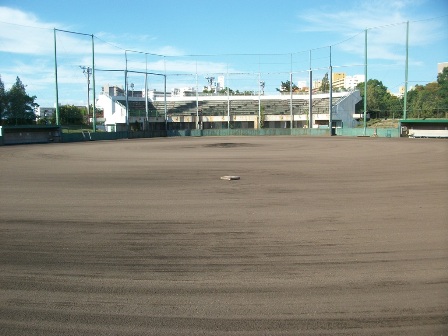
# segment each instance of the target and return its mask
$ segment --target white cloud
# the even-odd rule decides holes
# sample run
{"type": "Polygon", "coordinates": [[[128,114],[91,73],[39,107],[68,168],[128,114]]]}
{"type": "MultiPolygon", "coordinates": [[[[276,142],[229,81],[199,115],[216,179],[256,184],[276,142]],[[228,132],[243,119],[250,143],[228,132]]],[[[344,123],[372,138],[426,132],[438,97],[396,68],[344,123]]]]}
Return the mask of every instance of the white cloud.
{"type": "Polygon", "coordinates": [[[54,23],[41,23],[35,15],[18,10],[6,7],[0,7],[0,52],[28,54],[46,54],[52,50],[53,33],[52,28],[58,25],[54,23]]]}
{"type": "MultiPolygon", "coordinates": [[[[61,100],[66,101],[71,95],[74,101],[79,101],[78,93],[84,90],[86,79],[79,66],[92,66],[92,35],[74,34],[63,31],[68,29],[59,23],[43,21],[33,14],[12,8],[0,6],[0,75],[7,89],[13,84],[18,75],[27,87],[27,93],[38,96],[38,102],[49,106],[54,99],[53,94],[55,80],[54,67],[54,28],[56,28],[56,36],[58,80],[61,100]]],[[[194,72],[196,67],[195,61],[188,61],[171,58],[185,53],[174,46],[156,46],[157,38],[149,35],[127,34],[115,35],[102,32],[95,36],[94,42],[95,54],[95,73],[97,89],[107,83],[122,85],[124,73],[120,72],[100,71],[109,69],[124,70],[126,66],[125,59],[125,49],[141,50],[140,54],[128,52],[130,70],[144,71],[146,67],[145,56],[144,52],[155,54],[166,55],[169,60],[164,65],[163,58],[154,56],[148,55],[148,71],[159,72],[169,71],[174,72],[194,72]]],[[[223,64],[210,62],[198,64],[198,68],[222,70],[223,64]]]]}
{"type": "MultiPolygon", "coordinates": [[[[307,32],[319,32],[332,33],[333,38],[340,38],[340,48],[348,52],[360,55],[364,52],[364,32],[367,28],[369,57],[383,60],[398,61],[403,59],[404,49],[406,42],[406,21],[410,20],[406,11],[411,7],[423,2],[422,1],[390,0],[359,1],[356,7],[348,8],[325,6],[324,10],[304,12],[300,14],[299,18],[302,23],[298,31],[307,32]],[[362,39],[354,37],[362,34],[362,39]],[[348,39],[347,43],[343,42],[348,39]],[[356,40],[356,44],[352,43],[356,40]]],[[[415,47],[430,44],[437,40],[441,26],[435,21],[428,21],[422,22],[416,21],[410,23],[409,43],[415,47]]],[[[332,42],[338,44],[338,40],[332,42]]]]}

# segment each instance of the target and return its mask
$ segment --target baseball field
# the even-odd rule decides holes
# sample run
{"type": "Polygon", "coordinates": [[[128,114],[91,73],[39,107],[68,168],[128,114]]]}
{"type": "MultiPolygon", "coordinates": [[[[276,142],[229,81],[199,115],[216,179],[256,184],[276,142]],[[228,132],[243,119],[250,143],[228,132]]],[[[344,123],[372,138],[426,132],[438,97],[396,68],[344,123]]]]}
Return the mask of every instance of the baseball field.
{"type": "Polygon", "coordinates": [[[310,137],[185,137],[0,147],[0,335],[448,335],[448,141],[437,139],[310,137]],[[239,180],[222,180],[221,176],[239,176],[239,180]]]}

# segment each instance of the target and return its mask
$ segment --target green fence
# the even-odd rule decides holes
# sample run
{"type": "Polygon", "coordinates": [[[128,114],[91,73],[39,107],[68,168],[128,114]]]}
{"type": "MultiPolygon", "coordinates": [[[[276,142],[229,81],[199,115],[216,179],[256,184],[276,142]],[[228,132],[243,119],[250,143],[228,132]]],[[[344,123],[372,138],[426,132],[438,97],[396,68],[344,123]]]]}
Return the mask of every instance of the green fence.
{"type": "Polygon", "coordinates": [[[203,130],[188,130],[168,131],[168,136],[292,136],[329,136],[329,129],[258,129],[205,129],[203,130]]]}
{"type": "MultiPolygon", "coordinates": [[[[62,133],[62,142],[74,142],[100,140],[114,140],[123,139],[146,138],[164,137],[189,136],[197,137],[204,136],[330,136],[330,129],[318,129],[297,128],[293,129],[216,129],[194,130],[180,130],[158,131],[107,132],[62,133]]],[[[336,128],[336,136],[343,136],[354,137],[358,136],[379,137],[384,137],[388,138],[400,136],[398,129],[392,128],[360,128],[336,128]]]]}
{"type": "Polygon", "coordinates": [[[361,128],[336,128],[336,136],[361,136],[376,137],[374,136],[381,137],[386,137],[390,138],[393,137],[400,137],[399,128],[365,128],[367,129],[361,128]]]}
{"type": "Polygon", "coordinates": [[[143,138],[166,137],[166,131],[147,131],[128,132],[124,131],[120,132],[85,132],[79,133],[62,133],[62,142],[73,142],[92,141],[111,140],[126,139],[143,138]]]}

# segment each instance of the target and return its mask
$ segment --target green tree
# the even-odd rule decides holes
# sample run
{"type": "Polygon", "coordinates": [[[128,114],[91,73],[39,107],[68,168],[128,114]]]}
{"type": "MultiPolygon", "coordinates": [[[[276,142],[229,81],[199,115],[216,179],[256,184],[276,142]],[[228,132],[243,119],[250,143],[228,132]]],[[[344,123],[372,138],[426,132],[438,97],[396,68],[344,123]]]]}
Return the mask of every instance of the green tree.
{"type": "Polygon", "coordinates": [[[217,92],[220,94],[227,94],[228,91],[229,93],[229,95],[233,95],[235,94],[234,90],[233,90],[230,88],[226,87],[217,92]]]}
{"type": "MultiPolygon", "coordinates": [[[[282,80],[280,88],[277,88],[276,90],[283,93],[290,92],[291,90],[291,83],[288,79],[286,82],[283,82],[282,80]]],[[[292,88],[293,92],[298,90],[299,89],[293,82],[292,84],[292,88]]]]}
{"type": "Polygon", "coordinates": [[[0,125],[2,125],[4,112],[5,112],[6,104],[6,94],[4,84],[1,78],[1,74],[0,76],[0,125]]]}
{"type": "Polygon", "coordinates": [[[409,103],[409,112],[408,116],[414,118],[427,118],[436,117],[438,108],[440,105],[441,98],[440,95],[440,87],[438,83],[434,82],[428,84],[424,86],[418,85],[410,92],[408,97],[409,103]]]}
{"type": "Polygon", "coordinates": [[[442,72],[438,75],[437,82],[439,85],[439,94],[440,100],[439,99],[440,106],[439,104],[438,110],[439,108],[446,119],[448,116],[448,67],[445,67],[442,72]]]}
{"type": "Polygon", "coordinates": [[[11,88],[6,94],[6,107],[3,113],[3,119],[5,124],[10,125],[23,125],[32,124],[35,122],[36,116],[34,112],[34,108],[38,105],[34,102],[36,98],[35,96],[30,96],[26,93],[25,86],[21,81],[19,77],[17,77],[15,82],[11,88]]]}
{"type": "Polygon", "coordinates": [[[403,107],[402,100],[394,95],[390,95],[388,99],[387,100],[387,109],[388,113],[387,117],[397,119],[402,117],[403,111],[403,107]]]}
{"type": "MultiPolygon", "coordinates": [[[[59,107],[59,120],[61,125],[82,125],[84,119],[83,110],[86,110],[80,108],[73,105],[63,105],[59,107]]],[[[56,118],[55,113],[52,118],[52,123],[55,124],[56,122],[56,118]]]]}
{"type": "MultiPolygon", "coordinates": [[[[397,104],[399,104],[388,91],[387,87],[380,81],[376,79],[371,79],[367,81],[367,113],[369,113],[372,118],[389,118],[393,116],[391,108],[397,108],[397,104]]],[[[357,85],[357,89],[361,91],[360,92],[362,100],[356,104],[356,109],[357,113],[361,113],[364,109],[364,87],[365,83],[363,82],[357,85]]]]}

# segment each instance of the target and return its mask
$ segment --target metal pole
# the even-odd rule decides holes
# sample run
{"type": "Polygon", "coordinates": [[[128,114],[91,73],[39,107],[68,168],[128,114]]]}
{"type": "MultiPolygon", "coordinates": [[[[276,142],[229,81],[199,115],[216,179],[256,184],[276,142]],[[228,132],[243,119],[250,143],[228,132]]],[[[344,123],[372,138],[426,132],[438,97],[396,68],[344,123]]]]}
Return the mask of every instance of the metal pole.
{"type": "Polygon", "coordinates": [[[58,82],[57,63],[57,53],[56,34],[56,30],[54,27],[54,56],[55,76],[55,92],[56,104],[55,109],[56,121],[56,125],[60,125],[59,118],[59,109],[58,90],[58,82]]]}
{"type": "Polygon", "coordinates": [[[312,127],[312,88],[313,90],[312,78],[311,59],[311,51],[310,49],[309,56],[310,65],[309,74],[309,80],[310,84],[309,91],[309,115],[308,128],[311,129],[312,127]]]}
{"type": "Polygon", "coordinates": [[[196,129],[199,129],[199,110],[198,89],[198,81],[197,64],[197,60],[196,63],[196,97],[196,129]]]}
{"type": "Polygon", "coordinates": [[[144,127],[144,130],[147,131],[149,127],[149,121],[148,100],[148,96],[147,77],[148,77],[147,70],[147,54],[145,54],[145,94],[145,107],[146,119],[144,127]]]}
{"type": "Polygon", "coordinates": [[[93,100],[93,110],[92,114],[93,120],[93,132],[96,132],[96,104],[95,99],[96,101],[95,82],[95,60],[94,41],[94,36],[92,33],[91,37],[92,35],[92,82],[93,88],[92,86],[93,100]]]}
{"type": "Polygon", "coordinates": [[[166,93],[167,81],[167,77],[165,73],[164,78],[164,106],[165,124],[165,131],[168,131],[168,126],[167,128],[168,123],[167,118],[167,97],[166,93]]]}
{"type": "Polygon", "coordinates": [[[292,89],[293,77],[292,73],[293,69],[292,62],[292,52],[290,55],[290,129],[294,128],[293,127],[293,93],[292,89]]]}
{"type": "Polygon", "coordinates": [[[364,131],[364,137],[366,134],[366,125],[367,105],[367,28],[365,31],[365,67],[364,72],[365,76],[364,89],[364,131]]]}
{"type": "Polygon", "coordinates": [[[331,49],[331,45],[330,48],[330,56],[329,61],[330,59],[329,76],[329,122],[330,136],[334,135],[333,134],[332,129],[332,109],[333,105],[332,96],[332,68],[331,49]]]}
{"type": "Polygon", "coordinates": [[[293,75],[291,71],[290,74],[290,129],[294,128],[293,127],[292,125],[293,123],[293,87],[292,89],[293,83],[293,75]]]}
{"type": "Polygon", "coordinates": [[[227,80],[226,78],[227,86],[227,97],[228,101],[227,108],[227,120],[228,120],[227,124],[227,128],[229,131],[230,127],[230,96],[229,79],[228,62],[227,60],[227,80]]]}
{"type": "MultiPolygon", "coordinates": [[[[128,81],[127,56],[127,52],[125,49],[125,89],[126,107],[126,131],[128,132],[130,131],[129,118],[129,110],[128,91],[128,81]]],[[[129,134],[128,135],[129,137],[129,134]]]]}
{"type": "MultiPolygon", "coordinates": [[[[87,118],[89,118],[90,114],[90,77],[91,71],[90,67],[88,67],[85,69],[87,76],[87,118]]],[[[87,123],[89,123],[89,120],[87,120],[87,123]]]]}
{"type": "Polygon", "coordinates": [[[167,102],[166,97],[167,99],[166,90],[167,79],[166,70],[166,58],[164,55],[164,106],[165,124],[165,130],[167,133],[168,129],[167,112],[167,102]]]}
{"type": "Polygon", "coordinates": [[[227,98],[228,102],[227,107],[227,121],[228,119],[227,125],[227,129],[230,129],[230,89],[227,85],[227,98]]]}
{"type": "Polygon", "coordinates": [[[404,98],[404,106],[403,115],[403,119],[406,119],[407,117],[407,101],[408,81],[408,56],[409,36],[409,21],[407,21],[406,30],[406,51],[405,70],[405,80],[404,95],[403,100],[404,98]]]}
{"type": "Polygon", "coordinates": [[[258,74],[258,129],[262,128],[261,127],[261,80],[260,71],[258,74]]]}

